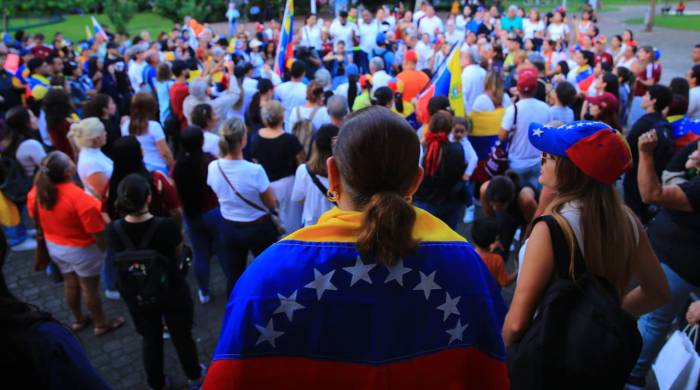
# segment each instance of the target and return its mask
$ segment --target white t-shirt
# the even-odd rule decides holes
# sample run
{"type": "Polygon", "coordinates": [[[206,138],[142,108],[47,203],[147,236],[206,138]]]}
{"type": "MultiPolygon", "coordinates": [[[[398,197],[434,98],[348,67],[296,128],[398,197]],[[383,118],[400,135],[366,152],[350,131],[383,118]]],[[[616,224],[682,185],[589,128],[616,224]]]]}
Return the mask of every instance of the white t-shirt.
{"type": "Polygon", "coordinates": [[[128,65],[128,76],[134,91],[139,91],[144,81],[143,78],[143,70],[147,64],[145,61],[138,63],[134,61],[130,61],[128,65]]]}
{"type": "MultiPolygon", "coordinates": [[[[511,141],[509,152],[509,161],[512,168],[517,169],[526,168],[531,166],[540,159],[541,152],[530,143],[528,135],[529,129],[529,124],[534,123],[545,124],[550,122],[551,116],[549,106],[545,103],[534,98],[527,98],[521,100],[516,103],[518,110],[516,127],[516,131],[511,141]]],[[[501,128],[508,132],[512,131],[512,127],[514,119],[515,105],[511,105],[505,111],[501,124],[501,128]]]]}
{"type": "Polygon", "coordinates": [[[306,100],[306,91],[307,87],[301,82],[287,81],[276,87],[274,91],[276,99],[280,101],[285,110],[285,114],[284,116],[285,122],[289,120],[292,108],[305,104],[306,100]]]}
{"type": "Polygon", "coordinates": [[[436,15],[430,17],[424,17],[420,20],[419,25],[419,33],[427,34],[432,38],[430,39],[434,38],[436,34],[435,31],[437,29],[439,34],[440,33],[444,32],[444,26],[442,20],[436,15]]]}
{"type": "MultiPolygon", "coordinates": [[[[155,121],[149,121],[148,126],[148,130],[143,134],[136,137],[141,145],[143,153],[143,160],[149,170],[155,169],[153,167],[163,168],[167,168],[167,164],[158,150],[155,142],[165,139],[165,134],[160,124],[155,121]]],[[[130,119],[127,119],[122,126],[121,129],[122,136],[126,136],[129,135],[129,127],[130,119]]]]}
{"type": "Polygon", "coordinates": [[[204,140],[202,148],[202,152],[208,153],[217,159],[219,156],[219,142],[220,138],[218,135],[206,130],[203,130],[203,134],[204,140]]]}
{"type": "Polygon", "coordinates": [[[537,33],[546,29],[542,20],[540,20],[537,22],[533,22],[529,19],[523,19],[524,38],[529,39],[534,38],[536,33],[537,33]]]}
{"type": "MultiPolygon", "coordinates": [[[[297,167],[291,198],[292,202],[303,202],[302,221],[303,226],[307,226],[315,224],[323,213],[331,209],[333,206],[327,199],[325,194],[315,185],[307,171],[306,164],[302,164],[297,167]]],[[[320,182],[327,188],[329,187],[328,179],[322,176],[316,175],[320,182]]]]}
{"type": "Polygon", "coordinates": [[[20,143],[15,153],[15,157],[22,167],[27,178],[31,178],[40,166],[41,162],[46,155],[46,152],[41,143],[33,139],[27,139],[20,143]]]}
{"type": "MultiPolygon", "coordinates": [[[[289,119],[286,123],[285,130],[290,134],[294,125],[299,121],[305,119],[310,119],[311,115],[315,108],[311,108],[302,106],[296,106],[291,112],[289,119]]],[[[326,106],[320,106],[316,111],[311,121],[314,130],[318,130],[323,125],[331,122],[330,116],[328,115],[326,106]]]]}
{"type": "Polygon", "coordinates": [[[369,54],[376,46],[376,38],[379,32],[380,32],[378,23],[373,19],[367,24],[362,20],[359,21],[358,26],[360,42],[360,47],[364,52],[369,54]]]}
{"type": "Polygon", "coordinates": [[[461,31],[456,29],[451,32],[447,31],[445,34],[445,38],[447,42],[451,45],[457,44],[458,43],[464,40],[465,35],[464,31],[461,31]]]}
{"type": "Polygon", "coordinates": [[[426,44],[422,41],[418,41],[415,46],[415,50],[417,54],[418,60],[416,64],[416,70],[428,69],[430,60],[434,53],[433,48],[428,44],[426,44]]]}
{"type": "Polygon", "coordinates": [[[549,39],[556,41],[560,39],[564,39],[566,34],[570,32],[568,25],[564,23],[559,24],[551,23],[547,28],[547,32],[549,36],[549,39]]]}
{"type": "Polygon", "coordinates": [[[373,87],[372,92],[376,91],[377,88],[384,86],[388,86],[389,83],[392,79],[392,77],[383,70],[375,72],[372,76],[372,81],[373,87]]]}
{"type": "Polygon", "coordinates": [[[484,82],[486,75],[486,71],[479,65],[472,64],[464,68],[461,76],[464,105],[466,113],[471,112],[471,109],[475,100],[484,90],[484,82]]]}
{"type": "Polygon", "coordinates": [[[220,159],[210,163],[208,167],[207,183],[217,196],[223,218],[230,221],[245,222],[250,222],[262,217],[267,213],[252,207],[239,198],[222,175],[219,168],[219,164],[229,180],[238,192],[249,201],[260,206],[261,208],[266,209],[260,197],[270,186],[269,180],[262,166],[243,160],[232,160],[220,159]]]}
{"type": "Polygon", "coordinates": [[[700,86],[690,88],[689,93],[689,100],[687,114],[691,119],[700,119],[700,86]]]}
{"type": "MultiPolygon", "coordinates": [[[[471,177],[478,164],[478,156],[476,152],[467,137],[465,136],[458,142],[462,146],[464,153],[466,163],[467,161],[467,166],[464,173],[471,177]]],[[[451,133],[448,138],[450,142],[455,142],[454,138],[451,133]]]]}
{"type": "Polygon", "coordinates": [[[347,50],[348,50],[354,46],[352,38],[354,32],[357,37],[358,33],[357,25],[348,21],[343,26],[337,18],[332,24],[330,28],[330,33],[333,38],[334,47],[339,41],[343,41],[347,50]]]}
{"type": "MultiPolygon", "coordinates": [[[[486,94],[482,93],[475,99],[470,112],[487,112],[497,110],[491,98],[486,94]]],[[[506,107],[511,106],[512,102],[508,94],[504,92],[502,102],[502,107],[506,107]]]]}
{"type": "Polygon", "coordinates": [[[87,193],[99,198],[102,194],[103,189],[96,189],[91,187],[87,179],[94,174],[101,173],[108,179],[111,177],[113,170],[113,163],[99,148],[82,148],[79,153],[77,167],[77,172],[84,186],[87,193]]]}
{"type": "Polygon", "coordinates": [[[322,45],[321,32],[321,28],[317,25],[315,25],[310,27],[306,25],[302,29],[302,37],[300,45],[304,47],[311,47],[315,49],[320,51],[322,45]]]}

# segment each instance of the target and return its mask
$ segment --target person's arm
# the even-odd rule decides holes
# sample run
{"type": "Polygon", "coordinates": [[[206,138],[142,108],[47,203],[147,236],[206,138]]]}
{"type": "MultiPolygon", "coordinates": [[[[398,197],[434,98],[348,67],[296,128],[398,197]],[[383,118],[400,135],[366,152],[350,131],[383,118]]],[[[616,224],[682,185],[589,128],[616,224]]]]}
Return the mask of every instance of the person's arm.
{"type": "Polygon", "coordinates": [[[108,242],[104,231],[101,232],[93,234],[96,240],[96,244],[101,251],[105,251],[107,248],[108,242]]]}
{"type": "Polygon", "coordinates": [[[528,187],[524,187],[518,195],[517,200],[518,207],[519,207],[527,224],[529,224],[534,218],[534,216],[538,208],[535,191],[528,187]]]}
{"type": "Polygon", "coordinates": [[[304,150],[300,150],[296,155],[296,159],[297,165],[300,165],[305,163],[306,161],[306,156],[304,150]]]}
{"type": "Polygon", "coordinates": [[[700,321],[700,301],[694,301],[689,307],[686,314],[686,319],[690,325],[697,325],[700,321]]]}
{"type": "Polygon", "coordinates": [[[465,171],[465,176],[464,180],[467,182],[472,175],[478,164],[478,156],[476,152],[470,142],[467,139],[465,143],[464,141],[462,144],[464,148],[465,155],[465,159],[467,162],[467,167],[465,171]]]}
{"type": "Polygon", "coordinates": [[[637,230],[639,233],[639,243],[632,255],[631,270],[632,274],[640,285],[627,293],[623,298],[622,305],[625,310],[634,315],[638,316],[651,311],[664,304],[671,301],[672,297],[667,280],[658,259],[655,254],[651,246],[647,235],[641,222],[635,217],[634,222],[637,226],[637,230]]]}
{"type": "Polygon", "coordinates": [[[268,187],[265,191],[260,194],[260,197],[264,205],[269,209],[273,210],[277,208],[277,206],[276,199],[271,187],[268,187]]]}
{"type": "Polygon", "coordinates": [[[495,215],[495,212],[493,208],[488,200],[486,196],[486,191],[490,182],[491,181],[487,181],[483,183],[482,184],[480,188],[480,199],[485,216],[486,215],[491,217],[495,215]]]}
{"type": "Polygon", "coordinates": [[[653,155],[658,141],[656,131],[652,130],[640,136],[638,142],[639,156],[639,160],[637,172],[637,182],[642,201],[647,204],[656,204],[671,209],[688,212],[692,212],[693,208],[685,192],[677,185],[668,185],[662,186],[656,174],[653,155]]]}
{"type": "Polygon", "coordinates": [[[156,146],[160,154],[166,163],[168,167],[172,167],[173,166],[175,162],[171,151],[165,139],[161,139],[161,140],[156,141],[156,146]]]}
{"type": "MultiPolygon", "coordinates": [[[[101,172],[97,172],[87,177],[86,182],[89,188],[91,188],[95,194],[102,194],[109,182],[109,178],[105,174],[101,172]]],[[[98,200],[102,199],[98,195],[98,200]]]]}
{"type": "Polygon", "coordinates": [[[513,299],[509,310],[505,318],[502,334],[506,347],[518,341],[526,332],[535,311],[554,269],[554,256],[549,229],[546,223],[537,223],[534,228],[526,249],[525,256],[513,299]]]}

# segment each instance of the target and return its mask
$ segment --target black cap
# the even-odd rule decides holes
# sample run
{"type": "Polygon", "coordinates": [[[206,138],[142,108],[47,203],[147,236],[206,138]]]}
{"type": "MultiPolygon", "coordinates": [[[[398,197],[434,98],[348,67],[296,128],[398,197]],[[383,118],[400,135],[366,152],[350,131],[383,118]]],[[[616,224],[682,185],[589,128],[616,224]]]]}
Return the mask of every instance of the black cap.
{"type": "Polygon", "coordinates": [[[339,131],[338,127],[332,124],[323,124],[320,128],[316,134],[315,141],[317,148],[322,151],[326,151],[331,150],[332,146],[332,142],[333,138],[337,136],[339,131]]]}

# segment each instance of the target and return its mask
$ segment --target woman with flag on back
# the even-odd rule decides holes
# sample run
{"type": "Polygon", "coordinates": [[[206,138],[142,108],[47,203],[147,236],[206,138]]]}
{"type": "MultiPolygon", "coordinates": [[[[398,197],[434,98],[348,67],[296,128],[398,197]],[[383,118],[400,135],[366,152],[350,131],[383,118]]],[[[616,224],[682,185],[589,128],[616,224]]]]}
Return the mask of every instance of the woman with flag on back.
{"type": "Polygon", "coordinates": [[[470,245],[438,219],[411,205],[411,199],[423,179],[423,170],[418,164],[420,144],[413,129],[398,115],[383,107],[373,106],[351,115],[343,124],[334,147],[333,156],[327,160],[329,179],[328,198],[339,206],[322,215],[318,224],[299,230],[262,253],[240,278],[231,296],[217,349],[204,385],[204,389],[301,387],[322,388],[456,388],[507,389],[509,385],[499,331],[505,308],[496,283],[470,245]]]}

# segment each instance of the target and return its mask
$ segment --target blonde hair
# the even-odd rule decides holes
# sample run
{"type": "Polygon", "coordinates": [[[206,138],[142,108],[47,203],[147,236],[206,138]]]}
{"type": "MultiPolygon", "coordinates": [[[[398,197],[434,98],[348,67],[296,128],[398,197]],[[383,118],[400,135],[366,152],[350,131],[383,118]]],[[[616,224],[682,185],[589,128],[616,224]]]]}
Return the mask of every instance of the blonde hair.
{"type": "Polygon", "coordinates": [[[221,156],[225,156],[235,151],[241,144],[246,136],[247,130],[245,124],[240,118],[235,117],[225,121],[220,125],[219,132],[220,139],[218,145],[220,150],[221,156]]]}
{"type": "Polygon", "coordinates": [[[261,115],[263,123],[266,126],[270,128],[274,128],[278,126],[283,122],[284,118],[284,109],[281,104],[281,103],[275,100],[271,100],[265,103],[264,103],[261,109],[261,115]]]}
{"type": "Polygon", "coordinates": [[[80,148],[94,147],[94,141],[105,134],[105,127],[99,118],[93,117],[89,117],[71,125],[68,137],[73,139],[80,148]]]}

